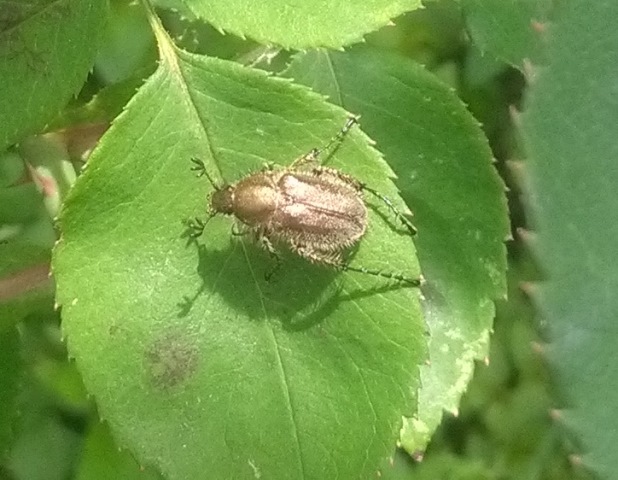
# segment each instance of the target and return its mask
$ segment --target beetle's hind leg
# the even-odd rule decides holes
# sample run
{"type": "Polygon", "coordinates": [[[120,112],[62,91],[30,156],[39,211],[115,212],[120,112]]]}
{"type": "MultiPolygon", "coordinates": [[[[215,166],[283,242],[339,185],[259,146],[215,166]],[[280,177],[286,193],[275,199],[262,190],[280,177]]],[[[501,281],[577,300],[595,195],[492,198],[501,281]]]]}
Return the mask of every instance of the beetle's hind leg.
{"type": "Polygon", "coordinates": [[[376,190],[370,187],[363,183],[359,183],[359,187],[361,191],[365,191],[371,194],[377,198],[382,201],[395,217],[403,224],[410,234],[411,236],[415,236],[417,233],[417,229],[407,217],[394,205],[390,199],[376,190]]]}

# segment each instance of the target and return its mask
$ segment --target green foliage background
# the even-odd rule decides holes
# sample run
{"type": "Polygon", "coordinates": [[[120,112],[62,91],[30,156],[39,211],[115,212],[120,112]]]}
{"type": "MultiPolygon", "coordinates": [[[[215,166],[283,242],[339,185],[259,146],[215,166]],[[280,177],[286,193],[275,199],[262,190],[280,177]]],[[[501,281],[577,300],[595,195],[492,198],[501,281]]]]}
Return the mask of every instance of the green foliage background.
{"type": "Polygon", "coordinates": [[[0,407],[0,479],[189,478],[419,478],[522,479],[613,478],[618,470],[612,446],[616,443],[614,341],[614,193],[618,178],[611,127],[618,119],[615,90],[618,43],[608,20],[618,14],[612,1],[490,0],[373,0],[364,2],[159,0],[92,2],[85,0],[0,1],[0,407]],[[352,265],[425,278],[421,290],[379,278],[314,266],[288,254],[274,280],[265,280],[270,261],[248,238],[230,236],[231,220],[215,217],[198,243],[187,241],[183,219],[203,215],[209,183],[190,172],[190,158],[199,156],[217,182],[232,182],[270,162],[280,169],[336,133],[351,112],[361,120],[326,163],[375,187],[412,216],[419,233],[411,240],[381,202],[368,197],[369,233],[350,255],[352,265]]]}

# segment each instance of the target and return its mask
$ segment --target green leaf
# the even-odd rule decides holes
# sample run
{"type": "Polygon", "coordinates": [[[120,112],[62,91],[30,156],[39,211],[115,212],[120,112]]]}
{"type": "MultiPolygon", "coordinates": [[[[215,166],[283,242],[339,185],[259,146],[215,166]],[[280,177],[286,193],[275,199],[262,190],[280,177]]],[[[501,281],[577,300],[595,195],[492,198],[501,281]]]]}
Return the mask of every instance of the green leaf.
{"type": "Polygon", "coordinates": [[[53,399],[30,377],[24,376],[18,401],[17,409],[19,416],[15,428],[15,439],[6,463],[7,469],[14,476],[10,478],[34,480],[64,480],[71,477],[79,453],[81,449],[82,436],[68,420],[70,416],[61,415],[53,399]]]}
{"type": "MultiPolygon", "coordinates": [[[[49,264],[52,248],[55,238],[50,219],[43,205],[42,196],[32,182],[0,187],[0,331],[15,324],[27,315],[46,312],[53,308],[53,283],[49,277],[49,264]]],[[[15,176],[17,164],[8,167],[10,174],[2,180],[17,182],[15,176]]],[[[12,163],[12,156],[4,156],[1,160],[7,164],[12,163]]],[[[23,160],[19,160],[23,171],[23,160]]]]}
{"type": "Polygon", "coordinates": [[[128,452],[119,450],[113,439],[109,430],[105,424],[97,422],[88,432],[85,442],[83,455],[76,476],[77,480],[97,480],[106,479],[139,480],[162,479],[160,475],[151,470],[144,470],[128,452]]]}
{"type": "Polygon", "coordinates": [[[97,37],[105,22],[108,7],[106,1],[72,0],[37,0],[26,2],[10,0],[0,0],[0,151],[29,134],[45,126],[80,88],[93,63],[97,45],[97,37]]]}
{"type": "Polygon", "coordinates": [[[548,39],[548,65],[538,71],[530,92],[522,124],[530,158],[529,171],[533,211],[538,229],[538,256],[546,271],[549,280],[539,288],[538,299],[550,332],[549,357],[559,374],[557,380],[567,408],[563,413],[563,421],[579,436],[584,464],[607,478],[613,478],[618,470],[618,458],[615,454],[618,428],[615,406],[618,402],[618,368],[614,358],[618,305],[618,271],[616,267],[616,241],[618,230],[615,213],[618,209],[616,159],[618,155],[615,127],[618,122],[618,98],[616,94],[618,55],[618,32],[607,20],[618,16],[618,3],[610,0],[591,2],[575,0],[561,4],[548,39]]]}
{"type": "MultiPolygon", "coordinates": [[[[370,275],[339,272],[289,256],[269,282],[264,278],[274,263],[248,236],[232,236],[232,219],[218,216],[210,221],[198,248],[187,243],[182,219],[205,213],[206,194],[213,190],[205,179],[197,179],[190,169],[192,156],[203,159],[211,176],[233,182],[269,161],[285,165],[316,146],[322,145],[343,126],[348,114],[300,86],[230,62],[188,54],[175,48],[156,24],[162,59],[158,70],[139,91],[102,140],[66,201],[60,221],[62,233],[53,261],[68,348],[120,445],[133,449],[141,464],[154,464],[169,478],[201,478],[206,471],[211,478],[369,478],[393,451],[403,416],[412,414],[420,364],[424,358],[424,339],[417,289],[370,275]]],[[[381,202],[369,201],[369,229],[352,260],[353,265],[418,276],[413,244],[381,202]]],[[[388,167],[358,129],[353,129],[328,164],[365,181],[400,204],[388,167]]]]}
{"type": "Polygon", "coordinates": [[[404,13],[421,7],[421,0],[367,0],[360,2],[319,2],[315,0],[296,2],[292,5],[288,0],[272,0],[265,2],[246,0],[217,0],[213,1],[195,0],[184,0],[187,7],[197,16],[207,21],[219,29],[233,33],[242,37],[249,37],[261,43],[269,44],[274,43],[286,48],[300,49],[320,46],[335,48],[361,41],[364,35],[389,24],[392,19],[404,13]]]}
{"type": "Polygon", "coordinates": [[[442,409],[456,411],[459,399],[473,373],[473,360],[485,357],[494,314],[493,299],[505,296],[505,275],[506,265],[504,241],[509,231],[503,186],[491,162],[491,153],[479,126],[452,91],[420,66],[403,58],[370,51],[356,51],[343,54],[314,51],[297,57],[288,70],[287,75],[331,97],[334,102],[360,115],[363,127],[375,139],[398,178],[396,183],[402,195],[415,214],[414,222],[420,231],[415,240],[426,284],[423,289],[425,318],[430,332],[430,366],[423,368],[418,414],[403,433],[402,443],[411,452],[423,448],[441,419],[442,409]]]}
{"type": "Polygon", "coordinates": [[[4,458],[7,451],[13,438],[13,426],[17,414],[16,401],[19,390],[19,383],[22,372],[22,364],[19,340],[19,335],[16,329],[5,330],[7,331],[0,330],[0,407],[0,448],[0,458],[4,458]]]}
{"type": "Polygon", "coordinates": [[[543,46],[542,37],[552,4],[552,0],[462,0],[462,5],[470,35],[481,51],[488,52],[517,68],[523,70],[525,58],[540,61],[543,56],[543,46]]]}

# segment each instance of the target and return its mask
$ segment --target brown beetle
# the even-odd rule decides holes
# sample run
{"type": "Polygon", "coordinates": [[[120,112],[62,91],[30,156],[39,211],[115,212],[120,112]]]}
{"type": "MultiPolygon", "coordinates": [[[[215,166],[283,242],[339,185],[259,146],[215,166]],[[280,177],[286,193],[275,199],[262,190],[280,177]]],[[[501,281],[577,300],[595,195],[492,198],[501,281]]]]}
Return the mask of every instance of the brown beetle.
{"type": "Polygon", "coordinates": [[[206,222],[196,219],[189,223],[193,238],[201,235],[208,220],[217,214],[232,215],[246,227],[277,261],[277,268],[280,264],[275,245],[286,245],[291,251],[312,262],[331,266],[336,268],[375,275],[419,285],[419,279],[411,279],[395,274],[351,266],[344,261],[343,253],[358,242],[367,230],[367,210],[363,197],[364,190],[382,200],[414,235],[416,230],[405,216],[398,211],[389,199],[350,176],[333,168],[325,167],[317,162],[321,153],[340,143],[358,119],[351,117],[339,133],[323,149],[314,149],[299,158],[288,167],[278,168],[267,167],[262,171],[248,175],[236,183],[219,188],[207,173],[203,161],[192,159],[199,177],[205,174],[215,189],[209,200],[209,215],[206,222]]]}

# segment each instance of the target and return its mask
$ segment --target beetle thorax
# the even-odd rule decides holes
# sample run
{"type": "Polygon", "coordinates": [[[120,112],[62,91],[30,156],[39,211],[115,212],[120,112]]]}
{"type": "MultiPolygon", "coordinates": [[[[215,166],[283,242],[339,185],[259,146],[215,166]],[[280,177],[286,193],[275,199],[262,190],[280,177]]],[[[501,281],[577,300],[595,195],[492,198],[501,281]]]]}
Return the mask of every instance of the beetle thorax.
{"type": "Polygon", "coordinates": [[[231,198],[232,206],[232,211],[228,212],[235,216],[244,223],[251,226],[263,226],[268,223],[272,215],[277,209],[279,204],[280,194],[270,174],[256,174],[245,179],[232,186],[231,198]]]}

